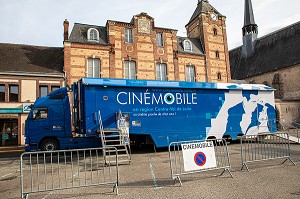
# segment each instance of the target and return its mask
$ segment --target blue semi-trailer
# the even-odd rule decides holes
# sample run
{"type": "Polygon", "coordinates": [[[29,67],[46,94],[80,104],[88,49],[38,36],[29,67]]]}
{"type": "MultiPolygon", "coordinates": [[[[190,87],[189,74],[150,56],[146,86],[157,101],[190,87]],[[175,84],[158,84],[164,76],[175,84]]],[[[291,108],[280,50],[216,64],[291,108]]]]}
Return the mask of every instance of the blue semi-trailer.
{"type": "Polygon", "coordinates": [[[263,132],[276,132],[276,118],[275,111],[274,90],[268,86],[255,84],[214,83],[142,80],[108,79],[83,78],[72,85],[72,89],[62,88],[36,100],[32,107],[25,124],[25,151],[97,147],[101,145],[101,139],[99,135],[100,124],[104,129],[118,129],[118,114],[125,116],[132,144],[152,143],[157,147],[167,147],[171,141],[202,140],[209,138],[223,138],[235,140],[238,136],[246,134],[251,135],[263,132]]]}

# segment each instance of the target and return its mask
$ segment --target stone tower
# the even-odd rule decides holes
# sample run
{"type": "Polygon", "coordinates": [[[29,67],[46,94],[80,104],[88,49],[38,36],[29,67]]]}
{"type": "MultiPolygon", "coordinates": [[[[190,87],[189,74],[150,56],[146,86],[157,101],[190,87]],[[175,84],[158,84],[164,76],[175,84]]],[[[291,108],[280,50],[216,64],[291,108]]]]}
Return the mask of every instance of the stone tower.
{"type": "Polygon", "coordinates": [[[211,82],[217,81],[230,82],[231,79],[230,74],[230,65],[229,60],[227,40],[226,27],[225,22],[227,18],[220,13],[211,5],[210,5],[208,0],[198,0],[197,6],[192,16],[186,26],[187,34],[188,38],[195,38],[199,39],[205,52],[206,81],[211,82]]]}
{"type": "Polygon", "coordinates": [[[245,0],[244,17],[244,25],[242,29],[243,35],[243,43],[242,50],[243,56],[247,57],[254,53],[254,50],[256,42],[258,31],[258,27],[255,22],[253,13],[252,4],[251,0],[245,0]]]}

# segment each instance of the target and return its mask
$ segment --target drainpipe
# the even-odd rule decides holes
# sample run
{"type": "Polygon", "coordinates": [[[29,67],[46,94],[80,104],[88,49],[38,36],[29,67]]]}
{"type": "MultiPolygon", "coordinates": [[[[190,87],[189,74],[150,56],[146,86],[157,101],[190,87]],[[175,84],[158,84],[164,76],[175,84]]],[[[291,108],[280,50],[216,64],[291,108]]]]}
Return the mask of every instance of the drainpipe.
{"type": "MultiPolygon", "coordinates": [[[[208,82],[208,73],[207,60],[206,51],[204,54],[204,59],[205,73],[205,82],[208,82]]],[[[202,50],[205,51],[204,48],[204,47],[201,40],[200,39],[202,50]]]]}
{"type": "Polygon", "coordinates": [[[206,53],[204,56],[205,60],[204,58],[205,66],[205,81],[208,82],[208,73],[207,60],[206,53]]]}

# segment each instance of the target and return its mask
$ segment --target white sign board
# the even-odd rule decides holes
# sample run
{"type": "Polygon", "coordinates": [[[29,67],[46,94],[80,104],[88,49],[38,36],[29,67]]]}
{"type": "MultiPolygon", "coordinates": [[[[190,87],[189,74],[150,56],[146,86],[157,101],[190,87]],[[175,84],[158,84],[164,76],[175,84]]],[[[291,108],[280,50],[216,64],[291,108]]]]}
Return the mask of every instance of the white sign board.
{"type": "Polygon", "coordinates": [[[32,103],[23,103],[23,112],[30,112],[32,103]]]}
{"type": "Polygon", "coordinates": [[[214,145],[212,141],[204,141],[202,142],[198,142],[185,144],[181,144],[183,156],[184,164],[184,171],[186,172],[205,169],[211,168],[215,168],[217,166],[216,161],[215,153],[214,149],[214,145]]]}

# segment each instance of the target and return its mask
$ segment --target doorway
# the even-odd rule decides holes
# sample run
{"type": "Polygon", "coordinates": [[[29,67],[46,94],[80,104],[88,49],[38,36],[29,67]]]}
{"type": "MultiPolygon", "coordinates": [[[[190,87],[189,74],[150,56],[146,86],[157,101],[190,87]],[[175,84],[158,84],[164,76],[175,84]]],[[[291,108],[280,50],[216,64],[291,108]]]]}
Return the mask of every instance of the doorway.
{"type": "Polygon", "coordinates": [[[14,146],[18,145],[18,120],[16,119],[0,119],[0,146],[14,146]]]}

